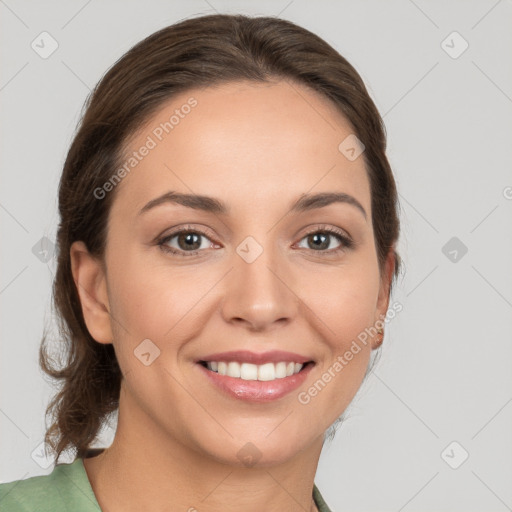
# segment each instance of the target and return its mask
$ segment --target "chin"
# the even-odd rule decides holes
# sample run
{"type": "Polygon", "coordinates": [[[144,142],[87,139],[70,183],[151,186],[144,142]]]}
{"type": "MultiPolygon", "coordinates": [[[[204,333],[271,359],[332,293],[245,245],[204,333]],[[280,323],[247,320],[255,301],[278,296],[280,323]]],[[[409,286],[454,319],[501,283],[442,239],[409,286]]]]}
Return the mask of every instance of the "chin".
{"type": "MultiPolygon", "coordinates": [[[[260,468],[271,467],[286,463],[298,455],[319,438],[323,440],[323,432],[309,439],[304,435],[290,436],[286,430],[279,434],[275,432],[268,435],[266,429],[261,429],[252,436],[248,434],[237,436],[232,428],[233,438],[226,435],[220,443],[218,437],[209,440],[212,444],[203,445],[202,450],[221,463],[232,466],[251,468],[260,468]]],[[[245,432],[241,428],[239,432],[245,432]]]]}

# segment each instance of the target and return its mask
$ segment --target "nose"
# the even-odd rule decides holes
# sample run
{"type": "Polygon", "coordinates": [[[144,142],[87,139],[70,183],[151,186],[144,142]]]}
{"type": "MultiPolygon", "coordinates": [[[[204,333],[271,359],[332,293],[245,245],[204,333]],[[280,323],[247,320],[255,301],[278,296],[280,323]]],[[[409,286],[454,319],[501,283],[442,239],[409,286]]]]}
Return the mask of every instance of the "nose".
{"type": "Polygon", "coordinates": [[[277,251],[265,248],[261,254],[253,261],[241,257],[236,251],[233,255],[233,268],[226,278],[226,292],[222,307],[222,314],[225,321],[232,324],[245,325],[250,331],[262,331],[271,330],[290,322],[297,314],[300,300],[296,293],[292,274],[283,257],[278,256],[277,251]]]}

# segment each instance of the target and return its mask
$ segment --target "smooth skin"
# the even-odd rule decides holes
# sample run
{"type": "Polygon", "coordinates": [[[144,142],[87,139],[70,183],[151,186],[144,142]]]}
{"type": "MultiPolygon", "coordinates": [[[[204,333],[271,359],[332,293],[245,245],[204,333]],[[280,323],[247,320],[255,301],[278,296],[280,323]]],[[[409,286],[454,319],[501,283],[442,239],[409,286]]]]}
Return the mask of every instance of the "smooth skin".
{"type": "Polygon", "coordinates": [[[349,123],[326,98],[300,84],[278,81],[271,83],[239,82],[186,91],[165,104],[128,143],[127,155],[139,149],[155,129],[193,96],[198,103],[117,186],[109,220],[104,263],[90,256],[83,242],[75,242],[71,249],[73,275],[78,288],[87,327],[97,343],[113,343],[123,375],[116,435],[112,445],[98,456],[83,461],[100,506],[107,512],[128,511],[305,511],[316,510],[311,496],[325,431],[348,406],[360,386],[376,342],[374,338],[307,404],[299,403],[298,394],[312,386],[361,333],[386,315],[394,258],[390,250],[383,275],[379,271],[371,217],[370,187],[362,156],[351,162],[337,148],[353,131],[349,123]],[[258,352],[285,350],[308,356],[316,363],[302,387],[280,399],[269,403],[249,403],[226,395],[210,383],[194,361],[215,352],[243,349],[258,352]],[[227,204],[228,214],[207,212],[167,202],[139,214],[144,205],[169,191],[207,195],[227,204]],[[340,192],[350,195],[362,205],[367,215],[350,203],[336,203],[300,213],[291,213],[291,206],[303,193],[340,192]],[[157,241],[179,229],[195,229],[199,240],[192,249],[177,235],[165,244],[185,256],[164,251],[157,241]],[[264,250],[254,262],[248,264],[235,250],[250,235],[264,250]],[[147,338],[159,348],[161,354],[146,367],[133,352],[147,338]],[[250,441],[260,451],[260,460],[252,467],[245,466],[236,454],[250,441]],[[333,227],[354,241],[351,249],[323,229],[333,227]],[[325,233],[319,244],[310,233],[325,233]]]}

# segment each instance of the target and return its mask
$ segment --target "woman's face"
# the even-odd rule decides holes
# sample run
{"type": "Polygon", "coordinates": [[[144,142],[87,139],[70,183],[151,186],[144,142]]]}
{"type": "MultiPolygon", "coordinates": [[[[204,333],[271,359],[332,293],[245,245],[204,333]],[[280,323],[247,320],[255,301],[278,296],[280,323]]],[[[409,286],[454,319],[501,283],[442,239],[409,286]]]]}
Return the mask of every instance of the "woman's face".
{"type": "Polygon", "coordinates": [[[372,226],[370,189],[362,155],[347,121],[322,97],[300,85],[241,82],[182,93],[160,109],[129,143],[123,180],[117,185],[108,225],[104,286],[109,322],[101,323],[86,312],[86,321],[92,335],[102,343],[112,342],[123,373],[124,406],[168,439],[227,464],[273,464],[285,461],[323,439],[325,431],[346,408],[362,382],[370,357],[372,337],[362,334],[387,312],[390,275],[380,278],[372,226]],[[323,200],[318,194],[339,194],[340,200],[323,200]],[[172,194],[188,196],[173,200],[172,194]]]}

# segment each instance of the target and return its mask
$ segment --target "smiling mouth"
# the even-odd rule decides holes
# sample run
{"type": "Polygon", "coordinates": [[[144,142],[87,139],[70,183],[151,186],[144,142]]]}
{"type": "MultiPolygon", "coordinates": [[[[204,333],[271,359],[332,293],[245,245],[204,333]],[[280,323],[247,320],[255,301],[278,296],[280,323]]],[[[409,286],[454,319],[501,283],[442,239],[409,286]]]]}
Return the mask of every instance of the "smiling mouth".
{"type": "Polygon", "coordinates": [[[212,372],[224,376],[249,381],[271,381],[293,376],[303,371],[309,366],[315,365],[313,361],[306,362],[305,364],[284,361],[275,363],[271,362],[259,365],[248,363],[241,363],[234,361],[199,361],[200,364],[212,372]]]}

